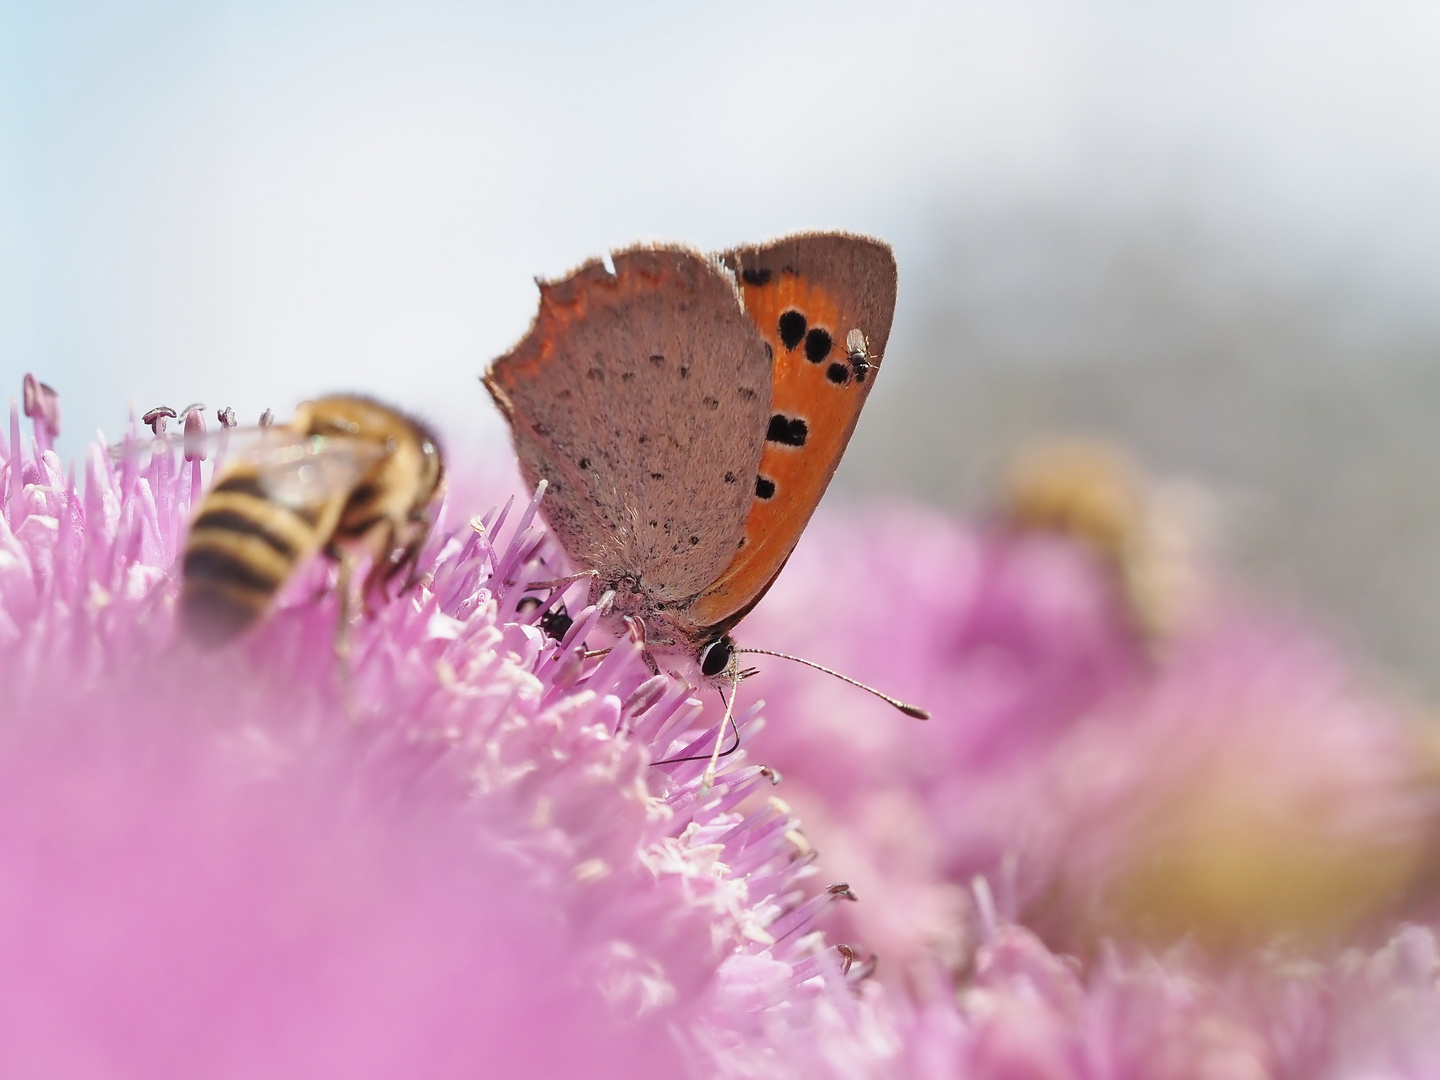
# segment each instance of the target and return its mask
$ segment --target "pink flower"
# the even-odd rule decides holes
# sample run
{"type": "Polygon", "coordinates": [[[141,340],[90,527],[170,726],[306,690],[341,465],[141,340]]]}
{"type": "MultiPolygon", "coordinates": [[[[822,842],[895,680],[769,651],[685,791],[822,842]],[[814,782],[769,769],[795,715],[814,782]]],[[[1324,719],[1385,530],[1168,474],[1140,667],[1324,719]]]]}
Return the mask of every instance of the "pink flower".
{"type": "Polygon", "coordinates": [[[977,530],[916,509],[898,507],[863,517],[818,515],[774,590],[743,628],[744,640],[810,657],[933,710],[929,723],[914,722],[836,682],[774,660],[751,683],[774,719],[748,749],[786,775],[786,792],[833,873],[844,876],[869,903],[835,910],[834,934],[863,941],[882,955],[882,978],[934,954],[956,967],[968,957],[967,888],[978,874],[992,881],[1005,909],[1055,945],[1083,950],[1108,933],[1166,942],[1192,932],[1215,944],[1245,944],[1277,933],[1333,936],[1372,922],[1400,901],[1415,876],[1437,813],[1415,732],[1398,710],[1364,689],[1346,664],[1312,634],[1219,594],[1155,648],[1135,629],[1111,567],[1065,535],[994,528],[977,530]],[[899,599],[876,603],[872,591],[899,599]]]}
{"type": "Polygon", "coordinates": [[[969,950],[962,928],[971,876],[1006,872],[1021,852],[1038,853],[1019,869],[1026,874],[1049,874],[1060,839],[1054,812],[1029,802],[1038,784],[1037,754],[1066,735],[1085,712],[1140,685],[1148,663],[1106,579],[1086,553],[1053,536],[985,534],[915,507],[891,506],[861,519],[818,514],[775,587],[742,627],[743,640],[812,658],[932,710],[932,720],[918,723],[834,680],[772,659],[749,684],[774,719],[750,742],[750,753],[776,765],[786,778],[786,798],[796,806],[830,866],[842,866],[867,903],[835,912],[846,919],[835,932],[865,941],[885,958],[881,974],[903,972],[909,960],[935,947],[957,964],[969,950]],[[874,603],[877,593],[896,598],[893,603],[874,603]]]}
{"type": "MultiPolygon", "coordinates": [[[[708,748],[716,734],[719,703],[666,675],[652,675],[635,640],[612,641],[571,589],[573,625],[559,642],[541,630],[522,583],[549,577],[562,560],[548,548],[533,502],[464,521],[447,506],[422,562],[422,587],[388,601],[354,629],[348,663],[333,652],[336,603],[322,562],[297,573],[275,609],[235,647],[206,653],[176,636],[174,564],[193,503],[215,463],[163,455],[113,465],[98,446],[86,457],[83,486],[46,446],[58,412],[35,408],[36,438],[25,446],[16,414],[0,451],[0,1074],[114,1076],[695,1076],[736,1078],[1130,1078],[1428,1076],[1440,1060],[1433,931],[1420,925],[1387,928],[1388,945],[1316,952],[1309,959],[1276,948],[1217,954],[1192,943],[1156,952],[1135,928],[1156,909],[1194,913],[1194,886],[1156,903],[1153,889],[1196,875],[1236,834],[1205,796],[1241,784],[1249,806],[1305,807],[1304,838],[1333,844],[1331,876],[1362,864],[1392,892],[1413,861],[1414,828],[1429,819],[1428,796],[1401,766],[1406,738],[1324,650],[1291,631],[1220,620],[1194,630],[1158,669],[1094,562],[1062,539],[981,534],[911,511],[888,512],[855,544],[855,532],[819,521],[773,595],[745,628],[766,645],[812,633],[825,648],[809,650],[936,710],[927,725],[878,708],[850,689],[772,662],[745,685],[738,721],[747,746],[701,791],[703,761],[670,761],[708,748]],[[817,855],[788,806],[772,797],[774,774],[745,758],[788,746],[797,784],[830,843],[817,855]],[[851,596],[833,586],[837,569],[872,581],[896,602],[869,606],[871,621],[846,622],[851,596]],[[902,945],[892,984],[868,978],[868,947],[902,945]],[[1083,961],[1056,954],[1017,914],[1052,938],[1085,945],[1083,961]],[[757,733],[756,687],[772,698],[769,748],[757,733]],[[871,885],[829,886],[839,867],[874,876],[871,885]],[[949,967],[923,961],[932,937],[947,937],[949,967]],[[833,946],[819,928],[838,926],[855,947],[833,946]]],[[[1272,826],[1238,834],[1295,877],[1272,826]]],[[[1267,910],[1255,877],[1220,910],[1267,910]]]]}
{"type": "Polygon", "coordinates": [[[43,414],[28,454],[14,412],[0,476],[0,698],[4,716],[0,829],[0,1053],[6,1072],[99,1075],[677,1075],[716,1054],[748,1076],[774,1053],[768,1037],[852,1000],[840,957],[809,930],[818,911],[844,897],[804,883],[813,859],[785,808],[760,797],[772,776],[739,760],[701,797],[702,762],[650,765],[714,738],[719,711],[670,678],[649,674],[636,641],[622,640],[603,658],[584,660],[582,642],[599,643],[596,610],[581,610],[562,644],[537,629],[538,611],[517,612],[523,582],[544,577],[536,504],[438,528],[423,561],[427,583],[355,627],[348,666],[334,656],[335,598],[319,562],[296,575],[261,626],[234,647],[206,654],[175,635],[175,561],[204,467],[166,454],[111,465],[100,447],[90,449],[82,489],[47,448],[43,414]]]}
{"type": "MultiPolygon", "coordinates": [[[[953,999],[931,985],[929,998],[909,1006],[889,1001],[901,1048],[895,1074],[931,1080],[957,1076],[984,1078],[1039,1077],[1056,1080],[1230,1080],[1237,1078],[1430,1077],[1440,1062],[1440,989],[1436,939],[1430,929],[1404,925],[1379,949],[1347,951],[1320,962],[1266,949],[1220,963],[1194,946],[1180,946],[1157,955],[1138,948],[1107,947],[1088,965],[1052,955],[1032,932],[993,920],[993,910],[984,918],[971,972],[953,999]]],[[[987,911],[986,892],[981,889],[979,908],[987,911]]]]}

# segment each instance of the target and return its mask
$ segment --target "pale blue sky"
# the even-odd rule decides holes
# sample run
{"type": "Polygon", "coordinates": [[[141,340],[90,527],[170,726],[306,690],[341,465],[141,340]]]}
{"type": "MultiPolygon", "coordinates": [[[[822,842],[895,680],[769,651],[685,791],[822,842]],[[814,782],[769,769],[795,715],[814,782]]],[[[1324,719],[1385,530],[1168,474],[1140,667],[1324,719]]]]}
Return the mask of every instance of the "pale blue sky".
{"type": "Polygon", "coordinates": [[[1234,230],[1263,232],[1278,265],[1334,262],[1426,295],[1440,275],[1440,143],[1434,134],[1440,86],[1440,9],[1422,3],[904,3],[346,4],[10,3],[0,6],[0,381],[7,397],[31,369],[62,391],[68,454],[99,424],[115,433],[130,405],[233,404],[244,418],[331,389],[364,389],[429,413],[455,441],[480,441],[499,429],[475,376],[525,329],[534,307],[533,275],[555,275],[601,249],[644,239],[678,239],[708,248],[814,227],[848,227],[892,239],[902,263],[902,300],[891,352],[904,352],[917,299],[945,271],[930,241],[942,221],[1049,202],[1123,215],[1135,207],[1174,207],[1234,230]]]}

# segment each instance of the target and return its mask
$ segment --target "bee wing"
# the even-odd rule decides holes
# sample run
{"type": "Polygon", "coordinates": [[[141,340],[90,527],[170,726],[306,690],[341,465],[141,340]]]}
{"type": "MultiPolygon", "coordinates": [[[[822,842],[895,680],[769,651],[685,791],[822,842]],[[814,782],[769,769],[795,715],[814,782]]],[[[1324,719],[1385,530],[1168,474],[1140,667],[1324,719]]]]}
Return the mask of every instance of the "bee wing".
{"type": "Polygon", "coordinates": [[[297,510],[319,506],[338,494],[350,492],[374,464],[390,453],[390,448],[382,442],[345,436],[303,436],[293,433],[276,433],[282,435],[283,442],[268,434],[248,455],[254,463],[259,483],[268,495],[278,503],[297,510]]]}
{"type": "Polygon", "coordinates": [[[184,451],[188,460],[195,458],[202,460],[215,456],[222,449],[231,453],[244,451],[258,444],[298,438],[289,428],[254,425],[189,434],[179,431],[158,436],[149,433],[129,434],[119,443],[112,444],[107,448],[110,459],[116,462],[174,451],[184,451]]]}

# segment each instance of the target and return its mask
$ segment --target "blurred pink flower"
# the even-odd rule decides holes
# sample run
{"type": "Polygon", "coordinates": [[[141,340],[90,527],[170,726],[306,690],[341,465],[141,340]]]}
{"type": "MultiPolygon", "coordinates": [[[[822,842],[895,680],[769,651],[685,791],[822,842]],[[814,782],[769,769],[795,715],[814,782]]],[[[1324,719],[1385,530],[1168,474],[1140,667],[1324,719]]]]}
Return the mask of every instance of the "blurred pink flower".
{"type": "Polygon", "coordinates": [[[113,465],[93,447],[79,488],[48,447],[55,401],[36,396],[36,438],[25,450],[15,415],[0,459],[0,1074],[74,1076],[514,1076],[808,1078],[1044,1078],[1428,1076],[1440,1060],[1435,939],[1426,927],[1397,927],[1388,944],[1304,961],[1277,949],[1220,961],[1192,944],[1157,953],[1124,936],[1076,960],[1057,955],[1009,915],[1044,914],[1055,934],[1116,906],[1167,794],[1216,756],[1268,762],[1257,791],[1308,792],[1305,810],[1336,836],[1410,835],[1415,806],[1398,792],[1389,714],[1351,691],[1343,669],[1301,637],[1267,631],[1230,653],[1237,629],[1199,633],[1157,670],[1092,562],[1060,539],[979,534],[906,510],[871,523],[866,543],[823,519],[745,632],[769,645],[815,636],[818,654],[937,710],[923,725],[809,674],[791,679],[777,660],[757,680],[778,719],[760,740],[756,706],[741,709],[748,751],[789,748],[796,789],[835,837],[824,864],[877,873],[870,886],[820,888],[800,821],[770,794],[772,774],[736,756],[702,797],[703,761],[650,765],[710,744],[719,712],[674,678],[652,675],[628,638],[602,658],[582,657],[582,642],[605,643],[594,609],[583,609],[561,643],[544,634],[514,583],[549,576],[535,503],[440,527],[422,561],[427,581],[354,628],[347,675],[332,651],[336,607],[323,564],[296,575],[263,625],[233,648],[204,654],[174,636],[172,567],[203,472],[170,456],[113,465]],[[921,942],[929,930],[951,935],[953,968],[911,963],[904,989],[866,978],[865,945],[921,942]],[[842,572],[884,591],[865,625],[846,621],[854,593],[834,586],[842,572]],[[816,928],[826,923],[866,934],[837,951],[816,928]],[[1312,752],[1286,762],[1279,751],[1314,733],[1312,752]]]}
{"type": "Polygon", "coordinates": [[[1395,904],[1416,872],[1437,807],[1414,733],[1399,712],[1362,688],[1343,661],[1312,634],[1215,594],[1156,649],[1128,616],[1112,569],[1094,550],[1056,533],[971,528],[919,509],[894,506],[877,515],[818,515],[775,587],[742,629],[747,642],[805,655],[933,710],[933,720],[919,724],[833,680],[772,660],[750,684],[775,719],[747,747],[786,776],[785,790],[832,873],[843,875],[869,903],[833,911],[832,932],[876,948],[891,976],[934,954],[954,968],[969,956],[967,887],[978,874],[992,881],[1005,911],[1041,932],[1052,945],[1083,950],[1105,934],[1137,934],[1162,942],[1191,932],[1215,943],[1261,941],[1273,933],[1334,935],[1395,904]]]}
{"type": "Polygon", "coordinates": [[[817,912],[844,894],[803,886],[813,858],[781,803],[734,809],[773,779],[758,766],[730,765],[702,798],[702,762],[649,765],[714,737],[718,709],[704,709],[685,684],[647,671],[637,642],[622,639],[603,659],[581,658],[599,613],[586,608],[561,644],[532,625],[539,610],[516,613],[523,590],[504,583],[539,579],[536,504],[437,530],[423,561],[428,583],[354,628],[347,674],[332,652],[336,605],[321,564],[297,574],[261,627],[233,648],[205,654],[175,635],[173,568],[203,465],[163,454],[111,464],[98,446],[87,454],[83,491],[49,448],[44,412],[28,454],[13,410],[0,473],[0,784],[6,812],[0,815],[0,1071],[8,1075],[603,1076],[728,1072],[748,1076],[814,1013],[847,1009],[852,998],[841,957],[810,931],[817,912]]]}
{"type": "Polygon", "coordinates": [[[1301,960],[1278,951],[1260,950],[1221,962],[1192,945],[1177,946],[1157,955],[1138,947],[1108,945],[1087,965],[1052,954],[1029,930],[996,921],[983,887],[977,893],[982,916],[971,970],[954,995],[932,983],[914,1003],[888,1002],[899,1046],[894,1075],[936,1080],[948,1077],[1065,1080],[1259,1080],[1390,1077],[1408,1080],[1434,1076],[1440,1058],[1440,955],[1432,930],[1403,925],[1377,950],[1350,949],[1325,960],[1301,960]]]}
{"type": "Polygon", "coordinates": [[[843,912],[836,932],[863,940],[878,951],[890,976],[933,947],[957,965],[970,950],[963,934],[970,878],[977,873],[1012,875],[1017,858],[1025,889],[1043,890],[1061,824],[1035,795],[1038,752],[1063,738],[1086,712],[1141,685],[1148,664],[1104,575],[1086,553],[1060,538],[1034,534],[1012,537],[969,529],[933,512],[899,504],[861,518],[823,512],[814,519],[780,579],[742,628],[744,642],[790,651],[821,662],[932,710],[932,720],[918,723],[834,680],[770,659],[748,686],[765,700],[772,720],[747,748],[786,776],[785,797],[795,805],[830,866],[844,866],[867,903],[843,912]]]}

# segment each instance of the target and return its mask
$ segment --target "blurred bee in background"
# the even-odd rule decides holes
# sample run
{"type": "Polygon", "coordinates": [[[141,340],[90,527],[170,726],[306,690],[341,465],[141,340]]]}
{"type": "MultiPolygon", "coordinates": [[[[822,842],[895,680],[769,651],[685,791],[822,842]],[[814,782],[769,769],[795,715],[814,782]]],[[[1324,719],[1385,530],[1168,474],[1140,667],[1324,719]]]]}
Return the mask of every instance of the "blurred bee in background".
{"type": "Polygon", "coordinates": [[[257,445],[224,465],[195,511],[184,552],[180,615],[185,632],[201,646],[219,646],[239,636],[265,614],[278,592],[302,564],[320,551],[340,564],[341,617],[336,650],[343,651],[351,601],[351,558],[367,554],[373,559],[360,596],[366,603],[407,570],[406,589],[414,584],[416,564],[432,527],[431,509],[443,482],[443,461],[435,436],[423,423],[366,397],[336,394],[301,404],[289,425],[261,425],[257,445]]]}
{"type": "Polygon", "coordinates": [[[1185,485],[1155,483],[1119,448],[1097,439],[1050,440],[1029,446],[1013,460],[1002,488],[1003,513],[1010,527],[1023,531],[1044,531],[1065,535],[1091,549],[1107,565],[1134,626],[1152,648],[1158,648],[1195,613],[1202,599],[1202,558],[1208,513],[1201,493],[1185,485]]]}

